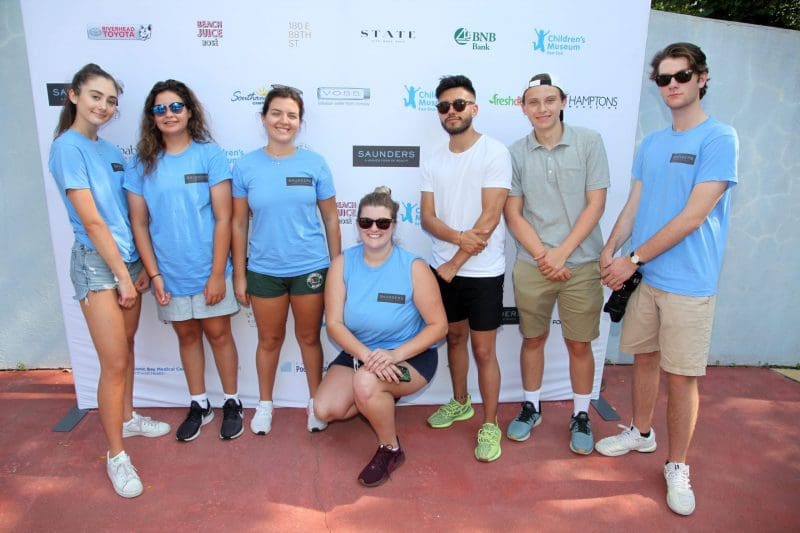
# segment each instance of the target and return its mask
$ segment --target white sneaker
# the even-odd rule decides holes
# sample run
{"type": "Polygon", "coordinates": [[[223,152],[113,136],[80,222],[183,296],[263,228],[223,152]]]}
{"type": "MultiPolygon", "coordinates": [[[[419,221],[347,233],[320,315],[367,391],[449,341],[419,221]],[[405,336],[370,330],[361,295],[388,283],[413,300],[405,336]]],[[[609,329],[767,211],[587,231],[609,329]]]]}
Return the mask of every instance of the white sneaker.
{"type": "Polygon", "coordinates": [[[273,412],[272,402],[270,402],[268,406],[264,406],[259,402],[256,407],[255,412],[250,424],[251,431],[256,434],[261,435],[265,435],[269,433],[271,429],[273,412]]]}
{"type": "Polygon", "coordinates": [[[134,466],[131,464],[129,456],[123,451],[112,459],[107,452],[107,473],[117,494],[126,498],[132,498],[140,495],[143,491],[143,486],[134,466]]]}
{"type": "Polygon", "coordinates": [[[664,465],[664,474],[667,486],[667,502],[670,509],[674,512],[681,515],[691,515],[695,509],[695,499],[693,491],[690,484],[690,467],[683,463],[673,463],[671,462],[664,465]]]}
{"type": "Polygon", "coordinates": [[[123,438],[136,436],[155,437],[162,436],[170,432],[171,428],[169,424],[165,422],[154,420],[149,417],[142,416],[134,411],[132,414],[132,419],[123,424],[122,433],[123,438]]]}
{"type": "Polygon", "coordinates": [[[308,418],[307,421],[307,428],[309,432],[317,432],[325,430],[328,426],[327,422],[320,420],[316,417],[314,413],[313,402],[313,397],[309,401],[307,411],[308,418]]]}
{"type": "Polygon", "coordinates": [[[607,437],[595,443],[595,450],[601,454],[607,456],[620,456],[632,451],[647,453],[655,451],[657,447],[654,428],[650,428],[650,435],[647,437],[642,437],[638,429],[633,426],[629,427],[617,425],[624,430],[618,435],[607,437]]]}

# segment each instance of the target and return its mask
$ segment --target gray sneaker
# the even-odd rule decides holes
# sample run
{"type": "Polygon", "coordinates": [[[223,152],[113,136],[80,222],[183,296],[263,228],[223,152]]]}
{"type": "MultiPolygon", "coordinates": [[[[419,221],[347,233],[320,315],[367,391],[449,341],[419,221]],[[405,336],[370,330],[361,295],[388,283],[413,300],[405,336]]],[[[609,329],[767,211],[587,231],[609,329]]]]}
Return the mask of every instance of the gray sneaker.
{"type": "Polygon", "coordinates": [[[618,425],[623,430],[620,434],[604,438],[596,443],[595,448],[600,454],[607,456],[618,456],[626,454],[631,451],[637,451],[643,453],[647,453],[655,451],[657,447],[655,435],[655,432],[651,427],[649,437],[642,437],[638,429],[632,426],[630,427],[618,425]]]}
{"type": "Polygon", "coordinates": [[[532,402],[526,401],[522,403],[522,409],[520,413],[509,425],[507,429],[507,438],[511,440],[520,442],[525,441],[530,437],[532,429],[541,423],[541,404],[538,412],[532,402]]]}
{"type": "Polygon", "coordinates": [[[594,448],[594,444],[590,421],[587,413],[582,411],[572,417],[570,423],[570,433],[571,431],[570,447],[571,451],[578,454],[587,455],[591,453],[594,448]]]}

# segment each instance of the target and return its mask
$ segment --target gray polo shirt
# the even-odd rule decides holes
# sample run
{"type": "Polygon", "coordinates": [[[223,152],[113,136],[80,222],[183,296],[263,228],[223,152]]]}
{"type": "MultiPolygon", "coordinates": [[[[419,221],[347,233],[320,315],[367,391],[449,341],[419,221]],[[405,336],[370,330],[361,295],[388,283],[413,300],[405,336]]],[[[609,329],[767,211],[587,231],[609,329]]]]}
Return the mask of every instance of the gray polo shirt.
{"type": "MultiPolygon", "coordinates": [[[[574,127],[564,124],[564,132],[559,143],[550,151],[538,142],[532,132],[510,146],[513,172],[510,196],[524,196],[523,216],[532,226],[544,245],[553,249],[563,242],[586,206],[586,191],[608,188],[610,184],[609,167],[603,142],[599,133],[585,128],[574,127]]],[[[604,243],[598,223],[589,235],[574,251],[567,260],[567,266],[575,266],[597,260],[604,243]]],[[[517,259],[536,265],[535,261],[525,248],[517,242],[517,259]]]]}

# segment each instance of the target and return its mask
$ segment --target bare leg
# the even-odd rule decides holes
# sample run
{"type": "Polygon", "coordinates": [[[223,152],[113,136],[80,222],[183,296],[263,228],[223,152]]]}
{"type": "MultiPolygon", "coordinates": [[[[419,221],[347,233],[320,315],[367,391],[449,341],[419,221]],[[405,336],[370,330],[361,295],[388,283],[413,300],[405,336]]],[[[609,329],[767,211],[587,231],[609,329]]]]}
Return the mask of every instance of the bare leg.
{"type": "Polygon", "coordinates": [[[458,401],[462,403],[466,400],[468,392],[467,389],[467,376],[469,368],[469,362],[467,348],[467,341],[469,337],[469,330],[467,320],[458,322],[450,323],[447,335],[447,354],[450,373],[453,391],[453,397],[458,401]]]}
{"type": "Polygon", "coordinates": [[[669,462],[685,463],[690,443],[692,439],[698,414],[699,403],[698,388],[698,380],[696,376],[685,376],[667,373],[668,385],[668,397],[667,414],[669,446],[668,458],[669,462]]]}
{"type": "Polygon", "coordinates": [[[633,369],[632,397],[633,405],[633,424],[641,431],[647,432],[651,428],[654,411],[659,389],[660,371],[660,351],[640,354],[635,354],[633,369]]]}
{"type": "Polygon", "coordinates": [[[522,382],[524,390],[533,391],[539,390],[542,385],[544,366],[544,347],[549,333],[546,333],[538,337],[530,338],[524,338],[522,343],[520,361],[522,382]]]}
{"type": "Polygon", "coordinates": [[[305,368],[310,397],[314,398],[322,378],[323,353],[320,338],[320,334],[324,302],[322,293],[305,295],[289,296],[295,325],[295,335],[298,343],[305,368]]]}
{"type": "Polygon", "coordinates": [[[192,319],[182,321],[173,321],[172,325],[178,337],[180,356],[190,395],[199,395],[206,392],[204,375],[205,367],[205,359],[202,338],[203,331],[200,320],[192,319]]]}
{"type": "Polygon", "coordinates": [[[259,386],[259,397],[261,401],[271,401],[280,352],[285,337],[286,321],[288,313],[289,299],[288,294],[272,298],[264,298],[251,296],[251,303],[256,321],[258,332],[258,344],[256,352],[256,364],[259,386]]]}
{"type": "Polygon", "coordinates": [[[593,388],[595,367],[594,362],[594,358],[590,342],[583,342],[564,339],[570,358],[570,365],[569,369],[572,388],[574,393],[586,395],[591,393],[593,388]]]}
{"type": "Polygon", "coordinates": [[[496,354],[496,330],[484,331],[470,330],[473,354],[475,358],[478,375],[478,381],[484,408],[484,423],[497,423],[497,407],[499,399],[501,376],[496,354]]]}
{"type": "Polygon", "coordinates": [[[122,309],[124,319],[126,339],[129,347],[130,357],[131,363],[128,374],[126,377],[124,407],[123,410],[123,420],[127,421],[132,418],[133,406],[133,388],[135,360],[134,338],[138,327],[141,308],[141,297],[138,297],[136,303],[132,309],[122,309]]]}
{"type": "Polygon", "coordinates": [[[232,334],[229,315],[201,319],[202,328],[211,347],[222,386],[224,394],[236,394],[238,390],[238,355],[232,334]]]}
{"type": "Polygon", "coordinates": [[[322,421],[329,422],[336,420],[344,420],[354,417],[358,412],[353,394],[353,378],[355,374],[352,369],[341,365],[331,365],[328,370],[317,391],[314,401],[314,408],[315,416],[322,421]]]}

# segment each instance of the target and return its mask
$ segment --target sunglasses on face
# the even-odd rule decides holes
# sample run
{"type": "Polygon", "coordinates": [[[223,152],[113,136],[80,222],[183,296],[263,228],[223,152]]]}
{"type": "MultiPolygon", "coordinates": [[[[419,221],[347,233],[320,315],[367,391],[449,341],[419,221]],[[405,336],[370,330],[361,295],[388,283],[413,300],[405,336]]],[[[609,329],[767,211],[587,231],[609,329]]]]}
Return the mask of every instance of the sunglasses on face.
{"type": "Polygon", "coordinates": [[[164,104],[157,104],[152,106],[151,111],[153,115],[158,116],[162,116],[166,114],[168,108],[174,114],[181,114],[185,108],[185,104],[181,102],[173,102],[168,105],[164,104]]]}
{"type": "Polygon", "coordinates": [[[692,78],[694,71],[691,69],[685,69],[687,70],[680,71],[673,74],[660,74],[656,76],[654,80],[657,86],[662,87],[669,85],[673,77],[674,77],[677,82],[682,84],[689,82],[692,78]]]}
{"type": "Polygon", "coordinates": [[[465,110],[467,106],[474,104],[474,102],[462,99],[457,99],[452,102],[447,101],[443,101],[439,102],[436,106],[437,111],[441,114],[444,114],[449,112],[451,105],[456,112],[461,112],[465,110]]]}
{"type": "Polygon", "coordinates": [[[374,219],[366,217],[358,217],[357,222],[360,228],[366,230],[371,228],[374,223],[379,229],[384,230],[388,229],[392,225],[393,220],[389,218],[382,218],[374,219]]]}

